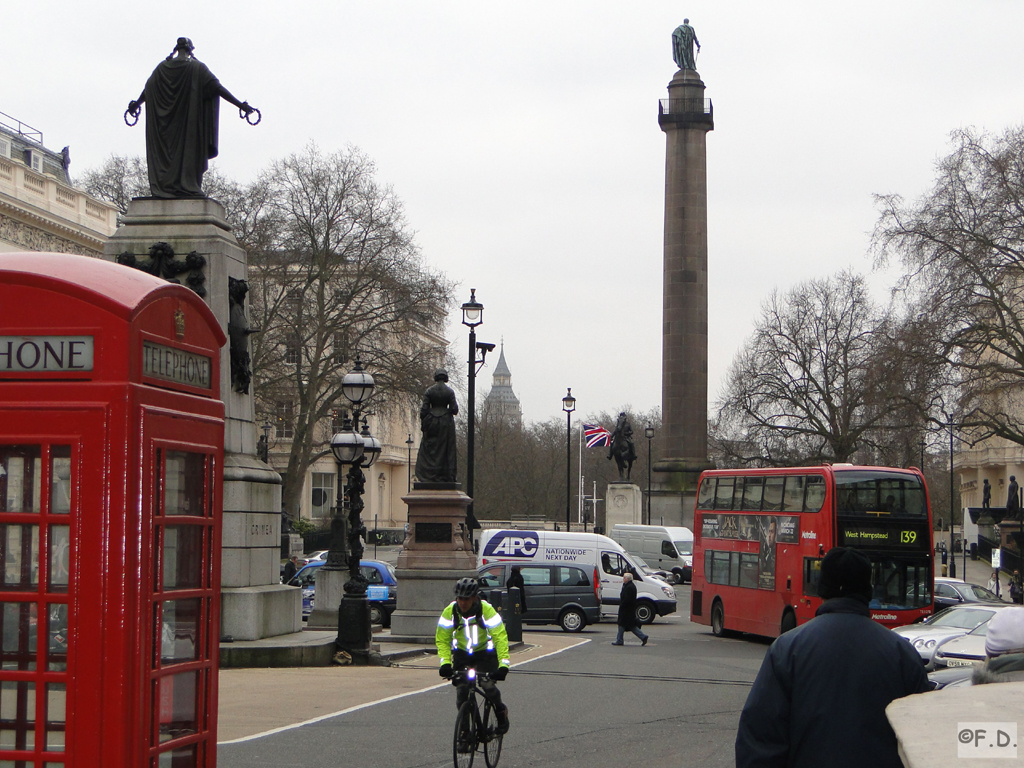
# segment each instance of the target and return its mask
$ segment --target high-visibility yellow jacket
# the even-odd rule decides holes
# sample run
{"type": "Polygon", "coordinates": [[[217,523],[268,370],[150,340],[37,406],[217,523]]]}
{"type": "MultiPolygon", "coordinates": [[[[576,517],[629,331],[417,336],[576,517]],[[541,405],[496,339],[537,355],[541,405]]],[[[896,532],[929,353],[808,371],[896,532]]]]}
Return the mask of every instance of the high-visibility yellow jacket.
{"type": "Polygon", "coordinates": [[[452,664],[452,649],[462,650],[470,654],[496,653],[500,667],[510,667],[508,637],[501,616],[492,605],[481,599],[479,613],[464,616],[460,614],[454,601],[443,610],[438,622],[435,638],[440,665],[452,664]]]}

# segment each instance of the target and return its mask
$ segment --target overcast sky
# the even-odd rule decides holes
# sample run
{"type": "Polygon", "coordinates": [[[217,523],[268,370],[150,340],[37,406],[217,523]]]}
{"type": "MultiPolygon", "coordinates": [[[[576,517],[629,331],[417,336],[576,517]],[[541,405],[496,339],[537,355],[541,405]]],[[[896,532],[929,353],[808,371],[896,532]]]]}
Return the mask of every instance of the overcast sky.
{"type": "MultiPolygon", "coordinates": [[[[561,417],[561,398],[571,385],[580,415],[660,407],[662,249],[665,139],[657,124],[657,104],[676,69],[671,56],[670,32],[688,16],[702,45],[696,66],[714,103],[715,129],[708,137],[709,289],[709,403],[715,402],[727,370],[769,291],[848,268],[869,273],[868,241],[878,213],[872,194],[897,192],[914,199],[931,187],[936,159],[950,151],[949,132],[968,125],[996,132],[1019,121],[1024,104],[1021,58],[1024,5],[1020,0],[819,2],[536,0],[509,2],[396,0],[261,2],[35,2],[6,17],[0,110],[42,131],[50,149],[71,145],[73,176],[115,154],[144,154],[144,127],[126,128],[121,115],[178,36],[191,37],[201,58],[231,92],[263,110],[263,122],[255,129],[238,120],[231,105],[222,105],[220,171],[246,182],[271,161],[315,141],[325,152],[355,144],[377,162],[379,176],[401,196],[425,259],[459,284],[459,304],[475,289],[486,309],[478,340],[505,343],[506,358],[527,420],[561,417]]],[[[448,336],[463,359],[467,336],[455,310],[448,336]]],[[[488,390],[496,356],[481,373],[480,391],[488,390]]]]}

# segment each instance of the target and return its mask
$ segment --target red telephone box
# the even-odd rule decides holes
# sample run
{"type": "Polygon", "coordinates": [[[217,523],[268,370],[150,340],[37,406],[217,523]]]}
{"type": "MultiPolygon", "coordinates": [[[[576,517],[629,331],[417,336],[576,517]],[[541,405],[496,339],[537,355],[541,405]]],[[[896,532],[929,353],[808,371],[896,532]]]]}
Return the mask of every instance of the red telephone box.
{"type": "Polygon", "coordinates": [[[226,338],[209,307],[189,289],[110,262],[64,253],[0,253],[0,765],[21,768],[215,766],[224,408],[219,398],[219,350],[226,338]]]}

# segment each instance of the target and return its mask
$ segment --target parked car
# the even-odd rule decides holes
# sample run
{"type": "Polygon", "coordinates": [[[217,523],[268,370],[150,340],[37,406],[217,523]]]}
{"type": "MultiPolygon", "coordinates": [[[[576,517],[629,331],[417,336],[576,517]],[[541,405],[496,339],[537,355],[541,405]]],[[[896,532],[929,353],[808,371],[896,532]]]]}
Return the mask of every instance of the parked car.
{"type": "Polygon", "coordinates": [[[927,668],[932,668],[935,649],[940,643],[964,635],[990,619],[998,607],[984,604],[965,604],[945,609],[918,623],[896,628],[892,631],[908,640],[918,652],[927,668]]]}
{"type": "MultiPolygon", "coordinates": [[[[394,568],[391,564],[374,560],[360,560],[360,571],[369,583],[367,596],[370,605],[371,623],[380,625],[386,628],[390,626],[391,615],[397,607],[397,580],[394,568]]],[[[300,569],[287,584],[302,587],[302,618],[306,620],[315,607],[315,584],[317,573],[326,564],[326,560],[315,560],[300,569]]]]}
{"type": "Polygon", "coordinates": [[[306,560],[307,563],[320,560],[326,560],[329,550],[323,549],[304,554],[302,557],[306,560]]]}
{"type": "Polygon", "coordinates": [[[933,690],[938,690],[946,688],[950,688],[970,686],[973,672],[973,667],[953,667],[937,669],[928,674],[928,678],[933,687],[933,690]]]}
{"type": "MultiPolygon", "coordinates": [[[[524,624],[558,624],[565,632],[579,632],[589,623],[600,622],[601,604],[598,596],[600,585],[595,585],[593,571],[589,575],[584,567],[577,565],[555,565],[534,563],[519,565],[525,585],[527,610],[521,617],[524,624]]],[[[484,589],[504,588],[514,564],[505,563],[482,566],[478,570],[480,580],[484,589]]]]}
{"type": "Polygon", "coordinates": [[[959,580],[939,577],[935,579],[935,587],[934,602],[936,610],[966,603],[1004,603],[1001,598],[983,586],[964,582],[959,580]]]}
{"type": "MultiPolygon", "coordinates": [[[[967,634],[942,642],[936,646],[933,659],[935,669],[962,667],[972,667],[983,662],[986,658],[985,645],[990,618],[967,634]]],[[[993,614],[997,611],[1012,607],[1012,603],[994,607],[993,614]]]]}

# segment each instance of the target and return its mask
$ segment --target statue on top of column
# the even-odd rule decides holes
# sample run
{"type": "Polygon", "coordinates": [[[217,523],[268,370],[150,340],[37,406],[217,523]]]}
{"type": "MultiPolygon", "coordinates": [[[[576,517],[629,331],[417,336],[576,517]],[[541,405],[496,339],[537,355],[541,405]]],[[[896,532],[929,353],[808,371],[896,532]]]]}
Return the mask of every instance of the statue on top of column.
{"type": "Polygon", "coordinates": [[[151,193],[152,197],[169,199],[205,197],[202,188],[202,178],[208,167],[208,161],[218,155],[219,99],[224,99],[240,109],[240,117],[247,119],[255,112],[257,117],[253,125],[259,122],[260,111],[233,96],[203,63],[193,56],[194,46],[189,38],[180,37],[171,55],[156,67],[137,100],[131,101],[125,114],[125,122],[132,126],[137,122],[142,103],[146,103],[146,151],[151,193]]]}
{"type": "Polygon", "coordinates": [[[681,25],[672,32],[673,57],[678,67],[683,70],[695,70],[695,59],[694,44],[698,53],[700,49],[700,44],[693,29],[689,24],[689,19],[685,18],[681,25]]]}

